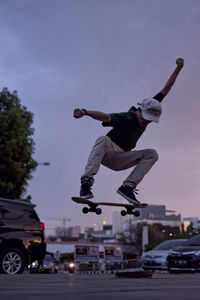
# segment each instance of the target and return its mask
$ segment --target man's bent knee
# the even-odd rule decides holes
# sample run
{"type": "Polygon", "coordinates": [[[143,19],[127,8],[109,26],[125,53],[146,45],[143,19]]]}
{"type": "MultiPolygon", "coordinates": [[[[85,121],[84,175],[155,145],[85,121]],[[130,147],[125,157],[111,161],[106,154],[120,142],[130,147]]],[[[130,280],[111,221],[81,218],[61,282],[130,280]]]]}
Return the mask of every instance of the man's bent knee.
{"type": "Polygon", "coordinates": [[[148,158],[154,160],[156,162],[158,160],[159,156],[157,151],[153,149],[146,149],[144,154],[145,158],[148,158]]]}

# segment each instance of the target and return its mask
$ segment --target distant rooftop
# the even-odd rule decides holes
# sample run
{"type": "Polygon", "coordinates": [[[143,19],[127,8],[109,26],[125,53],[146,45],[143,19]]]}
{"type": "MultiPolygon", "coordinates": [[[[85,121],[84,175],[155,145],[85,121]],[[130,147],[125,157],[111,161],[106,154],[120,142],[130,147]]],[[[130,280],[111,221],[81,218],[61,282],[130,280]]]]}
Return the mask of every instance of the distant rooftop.
{"type": "Polygon", "coordinates": [[[148,206],[140,210],[141,212],[140,216],[136,219],[145,219],[158,220],[175,221],[181,221],[181,216],[182,215],[173,213],[169,214],[166,214],[167,210],[165,205],[148,205],[148,206]]]}

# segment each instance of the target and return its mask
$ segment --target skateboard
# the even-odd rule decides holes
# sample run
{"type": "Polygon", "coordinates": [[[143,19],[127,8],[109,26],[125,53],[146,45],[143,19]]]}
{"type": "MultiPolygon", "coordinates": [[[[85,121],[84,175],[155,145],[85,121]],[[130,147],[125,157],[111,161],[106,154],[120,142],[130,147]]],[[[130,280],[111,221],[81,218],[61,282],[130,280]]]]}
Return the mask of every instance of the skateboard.
{"type": "Polygon", "coordinates": [[[143,208],[148,206],[149,205],[145,203],[137,204],[125,204],[121,203],[105,202],[94,202],[90,200],[79,197],[72,197],[71,199],[75,202],[81,204],[86,204],[90,207],[83,207],[82,211],[85,215],[86,214],[89,212],[94,212],[98,215],[100,215],[102,213],[102,209],[99,207],[97,206],[109,206],[122,207],[126,208],[122,210],[121,213],[122,216],[129,215],[135,215],[137,218],[140,214],[140,211],[134,209],[137,208],[143,208]]]}

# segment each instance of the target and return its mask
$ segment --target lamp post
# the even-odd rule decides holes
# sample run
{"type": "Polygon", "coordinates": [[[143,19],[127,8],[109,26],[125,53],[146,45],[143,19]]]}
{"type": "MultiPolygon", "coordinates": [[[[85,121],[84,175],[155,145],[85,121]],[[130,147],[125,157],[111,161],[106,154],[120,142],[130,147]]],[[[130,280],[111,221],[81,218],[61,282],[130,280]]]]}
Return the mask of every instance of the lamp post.
{"type": "Polygon", "coordinates": [[[44,162],[42,163],[38,163],[37,166],[41,165],[48,166],[52,163],[48,162],[44,162]]]}

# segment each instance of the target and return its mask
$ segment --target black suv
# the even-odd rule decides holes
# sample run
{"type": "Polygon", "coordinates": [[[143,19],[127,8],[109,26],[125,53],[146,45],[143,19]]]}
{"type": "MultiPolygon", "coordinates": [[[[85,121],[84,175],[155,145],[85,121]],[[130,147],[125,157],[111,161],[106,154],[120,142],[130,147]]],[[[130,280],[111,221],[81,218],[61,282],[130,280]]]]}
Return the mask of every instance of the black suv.
{"type": "Polygon", "coordinates": [[[0,272],[2,273],[13,274],[22,273],[27,266],[35,260],[42,261],[45,255],[46,249],[46,244],[44,232],[44,223],[40,222],[40,221],[34,209],[35,205],[31,203],[23,201],[6,199],[0,198],[0,272]]]}
{"type": "Polygon", "coordinates": [[[169,252],[169,256],[167,257],[168,265],[168,269],[170,273],[185,272],[191,272],[200,271],[200,234],[189,239],[180,246],[177,247],[169,252]]]}

